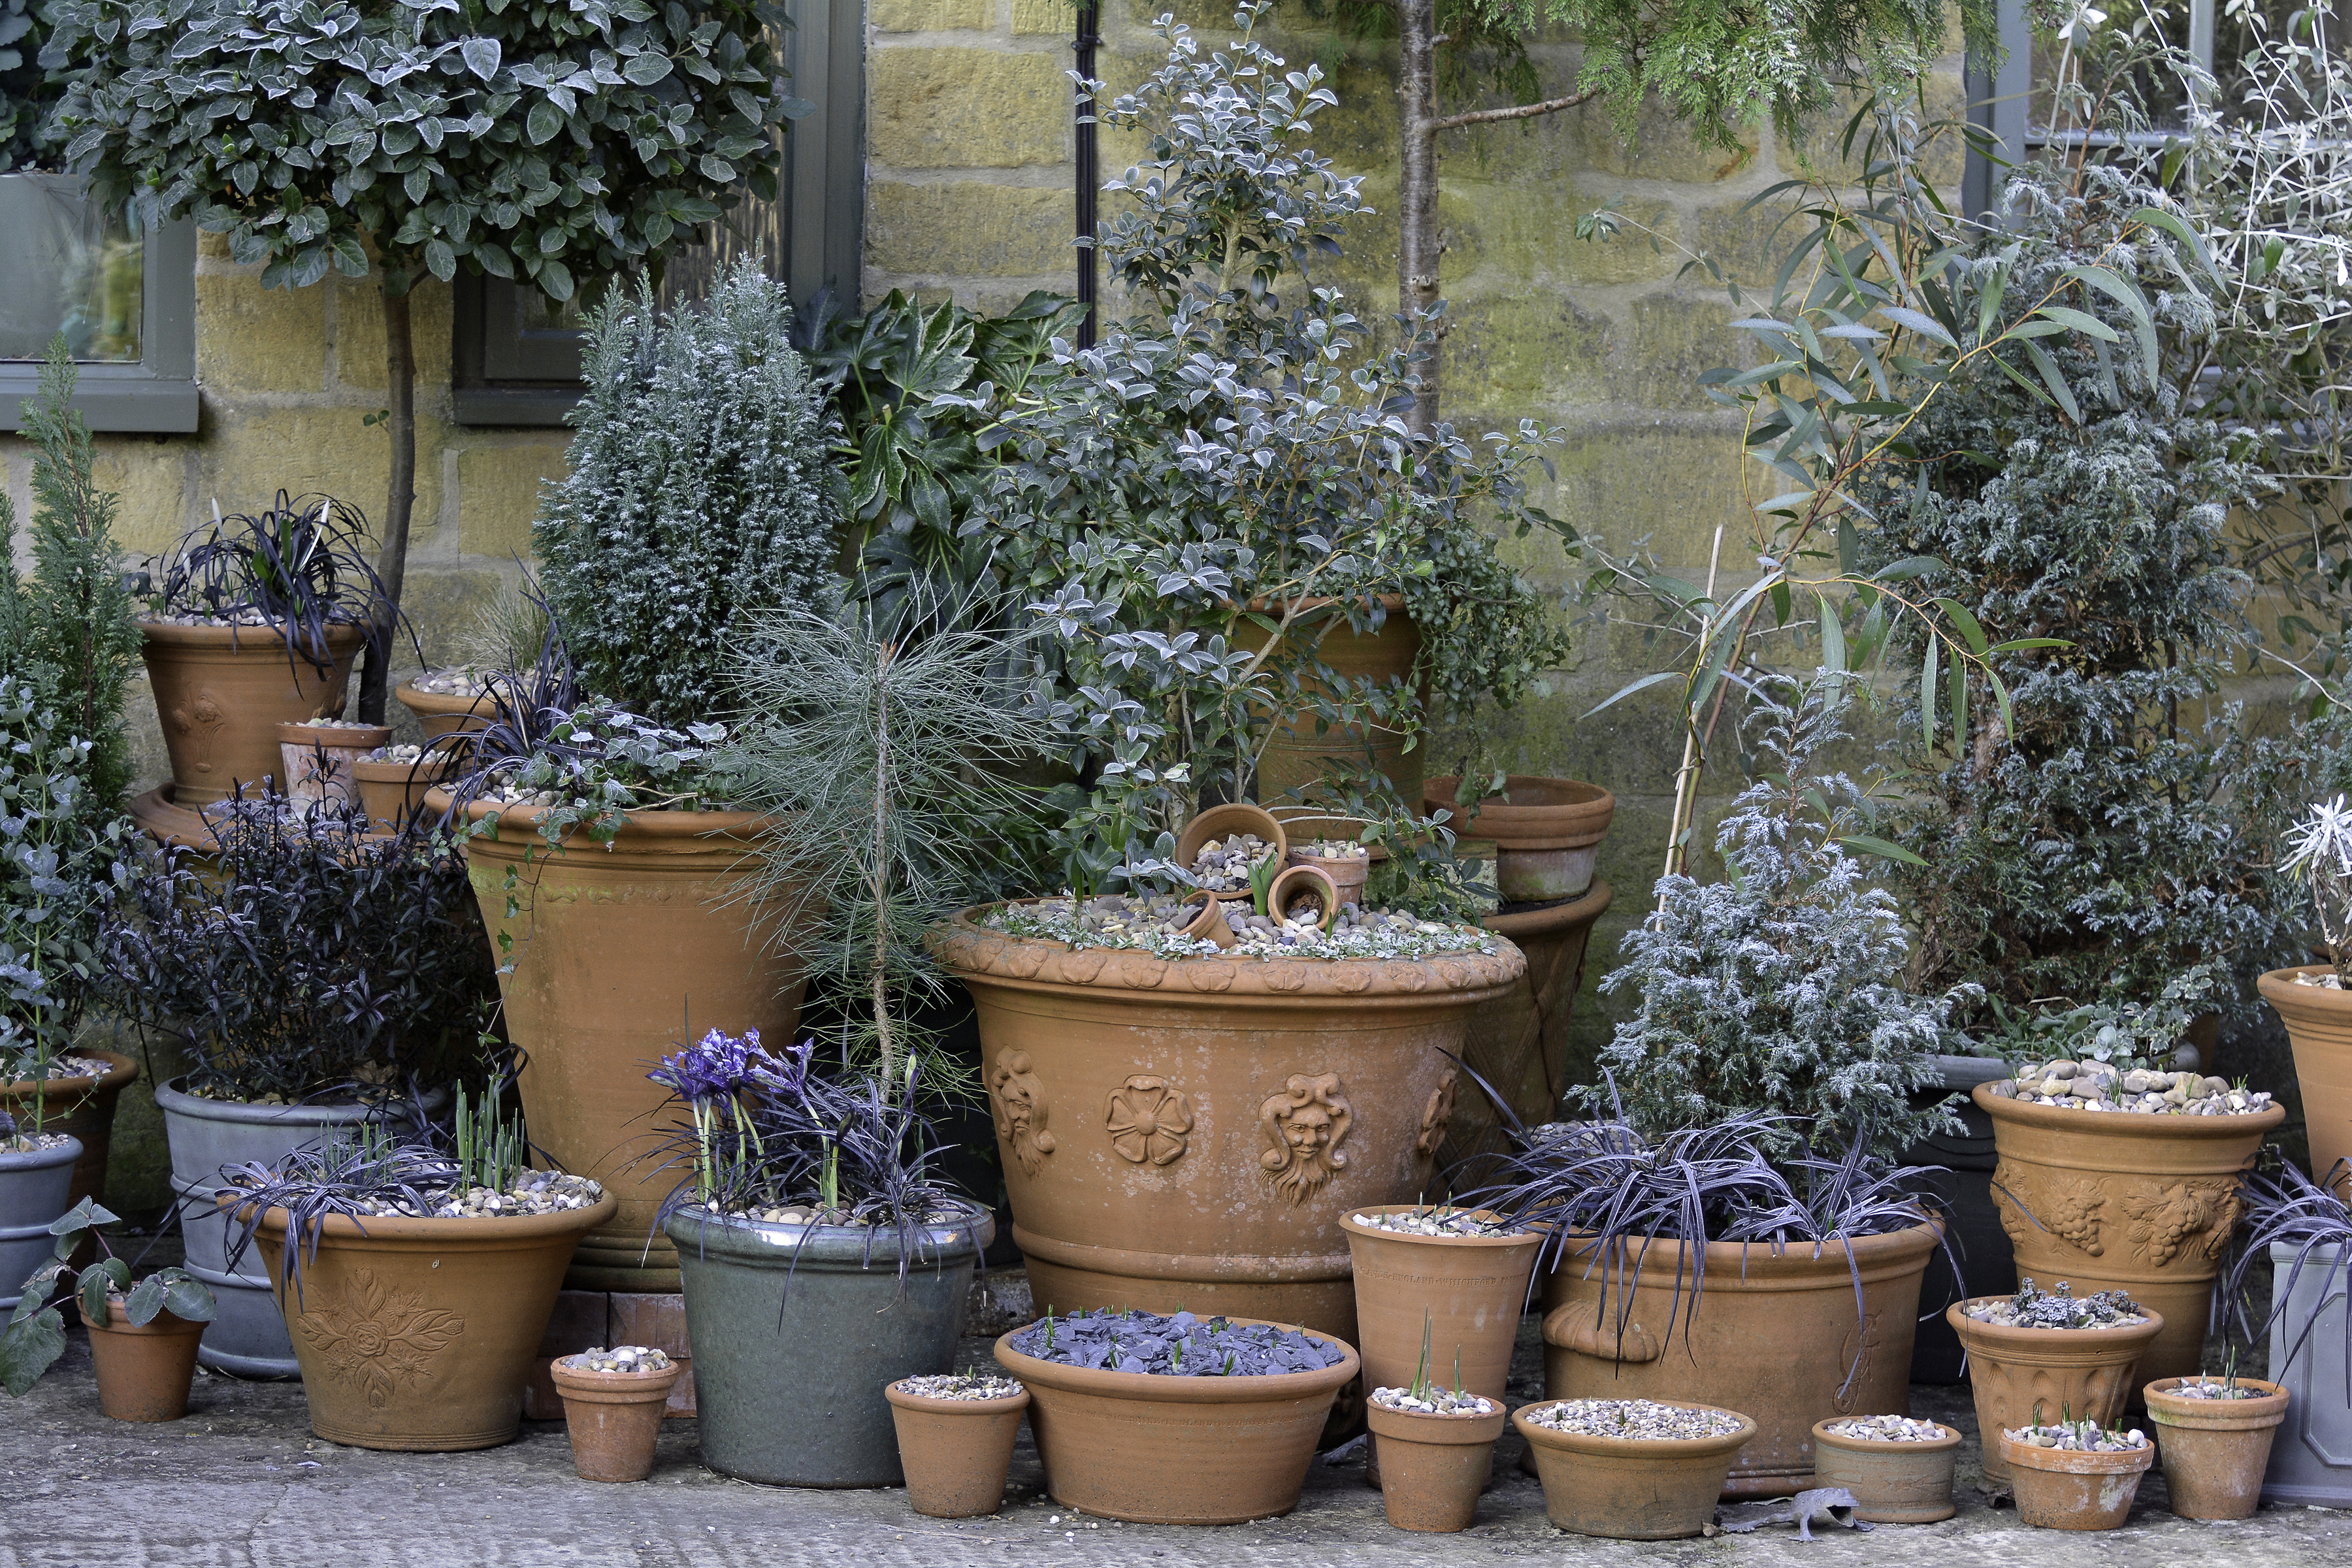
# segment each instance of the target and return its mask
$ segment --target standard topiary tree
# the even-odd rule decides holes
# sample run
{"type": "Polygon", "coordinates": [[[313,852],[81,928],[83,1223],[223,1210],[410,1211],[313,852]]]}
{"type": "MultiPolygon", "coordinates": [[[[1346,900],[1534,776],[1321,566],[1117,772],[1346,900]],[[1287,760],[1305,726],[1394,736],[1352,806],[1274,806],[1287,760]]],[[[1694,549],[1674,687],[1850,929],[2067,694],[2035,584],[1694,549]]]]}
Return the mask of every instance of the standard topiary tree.
{"type": "Polygon", "coordinates": [[[708,300],[661,316],[648,284],[632,299],[615,292],[591,316],[583,373],[589,389],[572,416],[577,428],[565,479],[549,485],[533,531],[544,591],[583,689],[674,729],[726,716],[737,706],[727,676],[729,641],[745,631],[751,613],[789,607],[830,612],[843,546],[828,470],[829,429],[822,393],[786,336],[792,314],[783,289],[747,260],[735,266],[708,300]]]}
{"type": "MultiPolygon", "coordinates": [[[[236,260],[265,263],[265,286],[310,287],[332,268],[357,278],[377,269],[385,314],[392,464],[379,569],[394,612],[401,596],[415,475],[414,361],[407,296],[421,276],[452,279],[459,269],[533,282],[554,300],[571,300],[585,281],[634,268],[721,215],[744,188],[773,199],[782,123],[807,108],[786,95],[780,58],[753,0],[579,0],[562,5],[494,0],[60,0],[41,61],[70,75],[56,122],[101,201],[142,200],[165,217],[193,212],[203,228],[226,234],[236,260]]],[[[393,620],[380,618],[361,690],[361,717],[382,721],[393,620]]]]}

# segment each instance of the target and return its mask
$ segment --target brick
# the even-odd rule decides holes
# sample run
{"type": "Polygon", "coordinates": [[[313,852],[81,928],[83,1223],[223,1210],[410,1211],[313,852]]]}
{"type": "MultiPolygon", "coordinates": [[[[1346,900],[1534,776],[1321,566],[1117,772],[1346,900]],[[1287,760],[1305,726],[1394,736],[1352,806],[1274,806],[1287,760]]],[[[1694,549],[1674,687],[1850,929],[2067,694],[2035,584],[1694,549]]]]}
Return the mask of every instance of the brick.
{"type": "MultiPolygon", "coordinates": [[[[381,392],[388,384],[388,371],[381,289],[373,279],[355,279],[331,274],[324,286],[335,291],[334,357],[336,379],[341,386],[381,392]]],[[[429,279],[413,287],[410,300],[412,350],[420,400],[428,390],[449,383],[453,302],[451,287],[429,279]]]]}
{"type": "Polygon", "coordinates": [[[528,443],[468,444],[459,452],[457,463],[458,509],[458,549],[461,555],[487,556],[501,562],[519,552],[528,558],[531,549],[530,527],[540,504],[541,480],[561,479],[567,471],[564,456],[568,433],[550,430],[543,439],[528,443]]]}
{"type": "Polygon", "coordinates": [[[1076,6],[1072,0],[1012,0],[1011,15],[1013,33],[1016,36],[1034,36],[1054,35],[1075,37],[1076,23],[1076,6]]]}
{"type": "Polygon", "coordinates": [[[877,167],[909,169],[1018,166],[1059,163],[1069,157],[1074,107],[1066,60],[1046,53],[1006,53],[971,48],[905,47],[873,50],[868,56],[869,159],[877,167]]]}
{"type": "Polygon", "coordinates": [[[114,536],[130,556],[148,556],[168,549],[198,517],[193,494],[196,466],[194,448],[183,442],[137,435],[98,436],[92,476],[100,488],[116,494],[118,503],[114,536]]]}
{"type": "Polygon", "coordinates": [[[1643,102],[1630,141],[1622,134],[1612,109],[1597,101],[1559,115],[1564,162],[1587,163],[1592,170],[1608,175],[1705,184],[1728,180],[1751,167],[1761,143],[1761,128],[1751,124],[1734,129],[1735,146],[1726,148],[1704,142],[1694,129],[1677,119],[1669,106],[1652,96],[1643,102]]]}
{"type": "Polygon", "coordinates": [[[1074,205],[1067,189],[993,186],[972,183],[922,184],[877,181],[868,188],[866,264],[883,273],[963,276],[1029,277],[1055,274],[1075,276],[1074,205]]]}
{"type": "MultiPolygon", "coordinates": [[[[380,528],[388,484],[390,439],[383,426],[364,425],[365,409],[359,406],[280,407],[252,411],[218,404],[207,396],[197,479],[196,510],[206,517],[216,497],[224,511],[247,510],[268,504],[280,488],[292,493],[322,492],[352,502],[380,528]]],[[[437,456],[448,427],[430,416],[419,415],[413,535],[427,535],[440,508],[441,469],[437,456]]]]}
{"type": "Polygon", "coordinates": [[[877,31],[885,33],[992,29],[995,24],[995,0],[875,0],[869,10],[869,21],[877,31]]]}
{"type": "Polygon", "coordinates": [[[261,288],[257,273],[200,271],[195,279],[197,375],[208,394],[231,396],[243,393],[318,393],[326,387],[325,285],[296,289],[261,288]]]}

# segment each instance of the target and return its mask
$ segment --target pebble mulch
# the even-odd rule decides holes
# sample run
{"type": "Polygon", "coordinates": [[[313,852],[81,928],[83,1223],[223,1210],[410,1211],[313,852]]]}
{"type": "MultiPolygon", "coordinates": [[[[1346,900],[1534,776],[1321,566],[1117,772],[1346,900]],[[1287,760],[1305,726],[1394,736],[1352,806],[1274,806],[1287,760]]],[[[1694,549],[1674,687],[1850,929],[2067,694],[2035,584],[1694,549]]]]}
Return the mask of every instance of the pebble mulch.
{"type": "Polygon", "coordinates": [[[1897,1415],[1852,1416],[1830,1423],[1824,1429],[1832,1435],[1848,1439],[1897,1443],[1921,1443],[1938,1442],[1956,1434],[1934,1421],[1910,1419],[1897,1415]]]}
{"type": "Polygon", "coordinates": [[[1420,1398],[1409,1388],[1377,1387],[1370,1396],[1373,1403],[1391,1410],[1442,1415],[1475,1416],[1491,1415],[1496,1407],[1494,1402],[1464,1390],[1449,1390],[1433,1385],[1420,1398]]]}
{"type": "Polygon", "coordinates": [[[69,1135],[59,1133],[19,1134],[8,1137],[0,1137],[0,1154],[22,1154],[51,1150],[63,1146],[68,1140],[69,1135]]]}
{"type": "MultiPolygon", "coordinates": [[[[280,619],[257,609],[247,608],[228,616],[194,612],[149,615],[141,618],[157,624],[198,626],[275,627],[280,619]]],[[[357,625],[356,619],[346,613],[330,614],[329,622],[333,625],[357,625]]]]}
{"type": "Polygon", "coordinates": [[[1119,895],[1105,895],[1078,907],[1067,896],[1003,905],[981,918],[981,924],[1013,935],[1056,941],[1073,948],[1111,947],[1141,950],[1167,958],[1211,956],[1221,952],[1249,957],[1418,958],[1447,953],[1497,952],[1494,936],[1477,928],[1419,920],[1408,913],[1363,910],[1345,903],[1330,931],[1317,931],[1313,919],[1293,921],[1250,914],[1244,907],[1227,910],[1227,921],[1237,940],[1230,949],[1184,936],[1168,914],[1152,915],[1150,906],[1119,895]]]}
{"type": "Polygon", "coordinates": [[[292,721],[301,727],[325,731],[358,730],[368,731],[377,727],[344,720],[338,717],[314,716],[310,718],[292,721]]]}
{"type": "Polygon", "coordinates": [[[1249,833],[1221,840],[1212,838],[1202,845],[1189,869],[1202,888],[1222,892],[1239,891],[1249,888],[1252,870],[1275,854],[1275,845],[1249,833]]]}
{"type": "Polygon", "coordinates": [[[1335,1342],[1268,1324],[1239,1325],[1221,1317],[1202,1319],[1186,1310],[1165,1317],[1145,1311],[1115,1312],[1083,1311],[1041,1321],[1012,1336],[1012,1348],[1025,1355],[1066,1365],[1120,1373],[1190,1376],[1268,1375],[1322,1370],[1346,1359],[1335,1342]]]}
{"type": "Polygon", "coordinates": [[[2196,1383],[2183,1383],[2162,1392],[2177,1397],[2203,1400],[2258,1399],[2268,1397],[2266,1390],[2209,1378],[2196,1383]]]}
{"type": "MultiPolygon", "coordinates": [[[[100,1059],[68,1054],[51,1058],[46,1075],[46,1081],[101,1077],[112,1069],[112,1064],[100,1059]]],[[[32,1064],[29,1059],[20,1058],[10,1070],[16,1075],[11,1081],[30,1081],[32,1064]]]]}
{"type": "Polygon", "coordinates": [[[892,1386],[898,1392],[919,1397],[940,1399],[981,1401],[1009,1398],[1023,1393],[1023,1384],[1013,1379],[992,1374],[970,1373],[913,1376],[898,1380],[892,1386]]]}
{"type": "Polygon", "coordinates": [[[482,1186],[472,1186],[460,1197],[454,1187],[425,1194],[429,1207],[421,1209],[404,1199],[364,1198],[357,1205],[359,1215],[389,1217],[517,1217],[592,1206],[603,1198],[602,1185],[591,1179],[561,1173],[530,1171],[523,1173],[508,1191],[499,1194],[482,1186]]]}
{"type": "Polygon", "coordinates": [[[1483,1218],[1472,1211],[1435,1208],[1401,1213],[1352,1215],[1352,1220],[1362,1226],[1386,1231],[1428,1237],[1472,1236],[1478,1237],[1500,1237],[1529,1234],[1526,1229],[1505,1222],[1483,1218]]]}
{"type": "Polygon", "coordinates": [[[1563,1433],[1633,1440],[1687,1440],[1732,1435],[1742,1428],[1742,1418],[1731,1412],[1706,1407],[1689,1408],[1642,1400],[1580,1399],[1526,1408],[1528,1423],[1563,1433]]]}
{"type": "Polygon", "coordinates": [[[1975,1321],[2001,1326],[2037,1329],[2090,1330],[2131,1327],[2148,1321],[2126,1293],[2109,1289],[2079,1299],[2072,1295],[2070,1284],[2061,1281],[2054,1292],[2040,1290],[2028,1277],[2013,1297],[1990,1299],[1965,1303],[1962,1311],[1975,1321]]]}
{"type": "Polygon", "coordinates": [[[2095,1423],[2086,1421],[2009,1429],[2007,1435],[2014,1441],[2042,1448],[2086,1452],[2128,1452],[2147,1448],[2149,1440],[2137,1427],[2120,1432],[2100,1429],[2095,1423]]]}
{"type": "Polygon", "coordinates": [[[375,763],[384,763],[414,764],[425,755],[425,748],[417,744],[397,744],[378,747],[366,753],[361,760],[375,763]]]}
{"type": "Polygon", "coordinates": [[[674,1364],[667,1353],[656,1347],[623,1345],[608,1348],[597,1347],[563,1358],[562,1364],[575,1371],[635,1373],[665,1372],[674,1364]]]}
{"type": "Polygon", "coordinates": [[[498,672],[469,665],[459,665],[425,672],[411,678],[408,684],[420,692],[456,697],[478,697],[489,689],[498,672]]]}
{"type": "Polygon", "coordinates": [[[2169,1115],[2259,1114],[2273,1101],[2270,1093],[2235,1089],[2224,1079],[2187,1071],[2119,1069],[2108,1063],[2062,1059],[2027,1067],[2013,1079],[1995,1085],[1994,1093],[2023,1101],[2065,1109],[2169,1115]]]}
{"type": "Polygon", "coordinates": [[[1323,840],[1290,846],[1290,852],[1308,859],[1324,860],[1340,860],[1369,859],[1369,850],[1361,845],[1323,840]]]}

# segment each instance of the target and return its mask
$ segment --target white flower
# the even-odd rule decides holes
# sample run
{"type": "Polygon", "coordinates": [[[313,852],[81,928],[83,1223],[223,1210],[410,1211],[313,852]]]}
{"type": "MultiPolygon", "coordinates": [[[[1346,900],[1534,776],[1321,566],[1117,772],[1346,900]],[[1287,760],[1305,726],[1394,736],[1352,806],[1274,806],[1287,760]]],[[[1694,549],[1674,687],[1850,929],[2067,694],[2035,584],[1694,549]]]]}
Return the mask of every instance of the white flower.
{"type": "Polygon", "coordinates": [[[2090,5],[2084,5],[2059,29],[2056,36],[2062,40],[2070,40],[2074,29],[2079,23],[2086,36],[2095,30],[2107,19],[2107,14],[2090,5]]]}

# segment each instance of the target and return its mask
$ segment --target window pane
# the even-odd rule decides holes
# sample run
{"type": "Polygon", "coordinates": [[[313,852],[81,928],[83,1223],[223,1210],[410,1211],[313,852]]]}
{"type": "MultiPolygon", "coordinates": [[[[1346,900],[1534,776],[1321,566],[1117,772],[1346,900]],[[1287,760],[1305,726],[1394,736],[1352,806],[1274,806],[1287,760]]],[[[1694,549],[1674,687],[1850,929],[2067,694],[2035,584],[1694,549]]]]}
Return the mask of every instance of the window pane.
{"type": "MultiPolygon", "coordinates": [[[[2294,113],[2296,106],[2291,100],[2269,107],[2248,101],[2248,89],[2255,79],[2244,62],[2267,46],[2282,62],[2287,51],[2327,50],[2341,58],[2347,40],[2329,7],[2311,5],[2306,0],[2222,0],[2216,20],[2215,56],[2210,67],[2217,79],[2217,103],[2225,117],[2259,124],[2294,113]]],[[[2275,79],[2276,68],[2263,74],[2275,79]]]]}
{"type": "Polygon", "coordinates": [[[0,175],[0,360],[37,360],[46,356],[51,338],[62,331],[74,359],[93,362],[136,362],[141,358],[144,244],[119,217],[108,218],[83,199],[78,178],[30,173],[0,175]]]}

